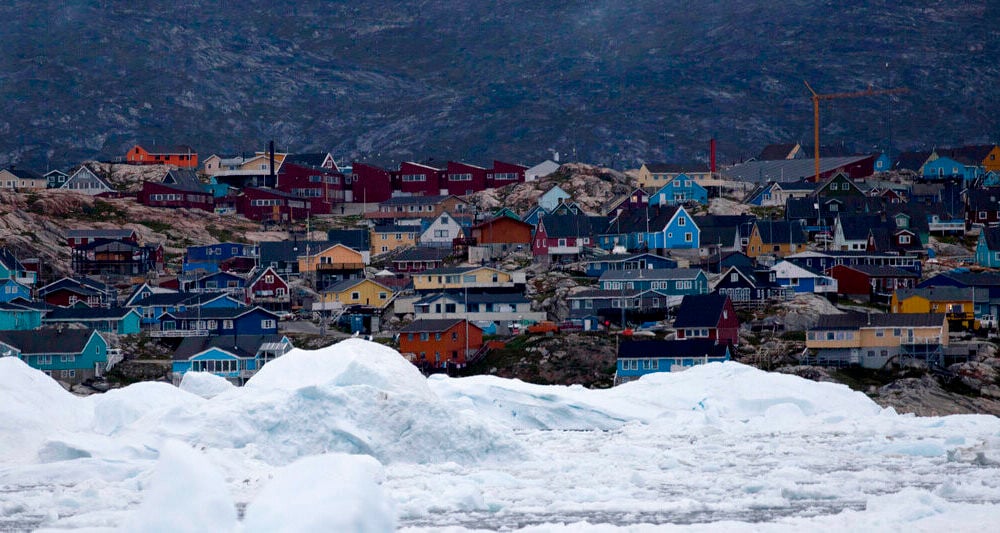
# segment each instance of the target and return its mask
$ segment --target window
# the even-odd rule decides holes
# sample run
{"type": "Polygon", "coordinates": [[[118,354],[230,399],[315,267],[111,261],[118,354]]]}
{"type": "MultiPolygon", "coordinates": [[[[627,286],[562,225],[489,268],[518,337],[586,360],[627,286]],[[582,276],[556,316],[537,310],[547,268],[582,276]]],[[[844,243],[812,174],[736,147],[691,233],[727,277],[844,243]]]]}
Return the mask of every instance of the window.
{"type": "Polygon", "coordinates": [[[730,282],[738,282],[739,278],[739,277],[738,273],[732,273],[730,276],[730,282]]]}
{"type": "Polygon", "coordinates": [[[356,291],[355,291],[351,293],[350,299],[353,300],[359,300],[360,298],[360,293],[356,291]]]}
{"type": "Polygon", "coordinates": [[[686,232],[684,238],[685,242],[691,242],[693,241],[693,237],[691,232],[686,232]]]}
{"type": "Polygon", "coordinates": [[[265,283],[270,284],[274,283],[274,276],[272,275],[268,275],[266,276],[265,277],[265,283]]]}
{"type": "Polygon", "coordinates": [[[387,293],[385,292],[379,292],[378,296],[380,300],[386,300],[387,298],[387,293]]]}
{"type": "Polygon", "coordinates": [[[830,184],[830,189],[831,191],[835,191],[838,190],[839,184],[835,182],[830,184]]]}
{"type": "Polygon", "coordinates": [[[215,320],[209,320],[208,323],[208,329],[215,330],[218,326],[218,322],[215,320]]]}
{"type": "Polygon", "coordinates": [[[908,244],[912,241],[909,235],[901,235],[900,234],[899,239],[900,244],[908,244]]]}
{"type": "Polygon", "coordinates": [[[52,363],[52,360],[51,355],[45,355],[43,356],[38,356],[37,359],[37,364],[42,365],[47,365],[52,363]]]}
{"type": "Polygon", "coordinates": [[[678,226],[685,226],[686,224],[686,220],[684,217],[680,217],[678,220],[678,226]]]}
{"type": "Polygon", "coordinates": [[[277,327],[275,320],[271,319],[265,319],[261,321],[261,325],[262,329],[273,329],[277,327]]]}
{"type": "Polygon", "coordinates": [[[420,339],[421,341],[425,341],[429,340],[429,333],[427,332],[421,332],[420,335],[420,339]]]}
{"type": "Polygon", "coordinates": [[[233,320],[224,320],[223,323],[223,329],[226,330],[230,330],[234,329],[234,325],[233,320]]]}
{"type": "Polygon", "coordinates": [[[878,328],[880,329],[876,329],[875,334],[876,337],[884,337],[885,333],[884,329],[878,328]]]}

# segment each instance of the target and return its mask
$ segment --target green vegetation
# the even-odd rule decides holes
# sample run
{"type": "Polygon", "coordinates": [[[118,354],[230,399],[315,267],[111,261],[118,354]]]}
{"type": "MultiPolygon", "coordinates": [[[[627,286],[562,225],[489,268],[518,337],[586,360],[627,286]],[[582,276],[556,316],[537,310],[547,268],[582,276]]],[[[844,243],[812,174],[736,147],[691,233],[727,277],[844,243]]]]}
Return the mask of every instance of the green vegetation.
{"type": "Polygon", "coordinates": [[[79,213],[75,213],[75,218],[82,220],[99,222],[112,221],[121,223],[126,221],[127,216],[127,212],[103,200],[97,199],[92,205],[82,207],[79,213]]]}
{"type": "Polygon", "coordinates": [[[145,226],[158,233],[163,233],[172,228],[171,224],[160,221],[154,220],[141,220],[137,222],[137,223],[145,226]]]}
{"type": "Polygon", "coordinates": [[[246,242],[242,235],[239,235],[227,229],[217,227],[213,225],[206,226],[206,231],[219,242],[227,242],[244,243],[246,242]]]}

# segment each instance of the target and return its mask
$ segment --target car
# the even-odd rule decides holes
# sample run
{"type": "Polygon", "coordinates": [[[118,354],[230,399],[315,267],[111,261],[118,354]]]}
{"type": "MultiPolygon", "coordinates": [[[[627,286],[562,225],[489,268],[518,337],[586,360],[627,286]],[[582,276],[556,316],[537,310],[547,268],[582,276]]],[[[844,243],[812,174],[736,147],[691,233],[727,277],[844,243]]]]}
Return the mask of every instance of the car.
{"type": "Polygon", "coordinates": [[[293,320],[298,316],[296,314],[290,311],[276,311],[275,314],[279,317],[277,318],[282,321],[293,320]]]}

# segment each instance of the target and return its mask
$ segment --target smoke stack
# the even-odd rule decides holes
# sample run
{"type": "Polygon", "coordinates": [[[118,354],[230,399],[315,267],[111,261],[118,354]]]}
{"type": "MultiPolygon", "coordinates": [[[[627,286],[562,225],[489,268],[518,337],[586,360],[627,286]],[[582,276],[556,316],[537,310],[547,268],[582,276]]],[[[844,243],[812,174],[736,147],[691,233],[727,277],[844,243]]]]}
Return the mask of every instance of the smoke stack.
{"type": "Polygon", "coordinates": [[[271,140],[268,145],[270,169],[269,172],[269,181],[268,185],[272,187],[276,187],[275,162],[274,142],[275,141],[271,140]]]}
{"type": "Polygon", "coordinates": [[[716,158],[716,141],[713,137],[710,141],[710,170],[713,175],[717,172],[716,158]]]}

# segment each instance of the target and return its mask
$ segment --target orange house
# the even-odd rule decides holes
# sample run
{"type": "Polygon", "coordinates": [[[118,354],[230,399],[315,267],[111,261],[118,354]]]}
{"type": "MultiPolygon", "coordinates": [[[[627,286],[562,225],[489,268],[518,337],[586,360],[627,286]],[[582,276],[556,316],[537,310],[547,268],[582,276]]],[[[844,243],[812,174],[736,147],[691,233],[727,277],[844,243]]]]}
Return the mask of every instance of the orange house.
{"type": "Polygon", "coordinates": [[[180,145],[167,147],[161,146],[150,146],[148,149],[140,145],[136,145],[127,152],[126,161],[131,164],[145,165],[166,164],[173,165],[182,168],[191,168],[196,169],[198,166],[198,155],[190,146],[180,145]]]}
{"type": "Polygon", "coordinates": [[[421,367],[444,368],[450,365],[460,367],[465,366],[467,360],[483,346],[483,330],[464,319],[419,319],[401,329],[399,336],[400,352],[416,365],[421,367]]]}
{"type": "Polygon", "coordinates": [[[472,236],[478,245],[491,244],[522,244],[527,245],[531,244],[533,226],[529,224],[506,215],[501,215],[482,222],[472,228],[472,236]]]}

